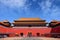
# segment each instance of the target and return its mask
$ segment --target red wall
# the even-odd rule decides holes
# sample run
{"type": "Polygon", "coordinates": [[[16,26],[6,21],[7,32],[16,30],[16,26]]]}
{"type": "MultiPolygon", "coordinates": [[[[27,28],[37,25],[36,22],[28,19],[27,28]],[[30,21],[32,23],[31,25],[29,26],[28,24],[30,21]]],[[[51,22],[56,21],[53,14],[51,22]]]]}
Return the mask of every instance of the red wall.
{"type": "Polygon", "coordinates": [[[9,36],[15,36],[15,34],[21,35],[19,34],[22,33],[25,35],[23,36],[27,36],[29,31],[30,33],[31,31],[32,35],[36,36],[36,33],[40,33],[40,35],[45,34],[58,33],[60,33],[60,26],[53,28],[48,27],[50,28],[47,27],[36,27],[38,28],[32,27],[34,28],[30,27],[21,27],[17,28],[19,27],[15,28],[7,28],[3,26],[0,26],[0,33],[7,33],[11,35],[9,36]]]}
{"type": "Polygon", "coordinates": [[[34,34],[36,37],[36,33],[40,33],[40,35],[43,34],[50,34],[51,30],[51,28],[45,27],[40,27],[34,28],[36,27],[32,28],[25,28],[27,27],[23,28],[24,27],[20,28],[7,28],[0,26],[0,32],[5,33],[17,34],[20,35],[20,33],[24,33],[25,36],[27,36],[28,32],[31,32],[33,36],[34,34]]]}
{"type": "Polygon", "coordinates": [[[52,33],[60,33],[60,26],[56,26],[58,27],[52,28],[51,34],[52,33]]]}

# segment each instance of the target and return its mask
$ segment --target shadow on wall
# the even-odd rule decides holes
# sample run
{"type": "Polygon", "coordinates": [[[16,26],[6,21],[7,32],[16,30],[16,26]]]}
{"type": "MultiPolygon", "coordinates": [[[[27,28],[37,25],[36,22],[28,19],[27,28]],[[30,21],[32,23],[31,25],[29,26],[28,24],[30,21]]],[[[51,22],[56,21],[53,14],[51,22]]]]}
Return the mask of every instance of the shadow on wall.
{"type": "Polygon", "coordinates": [[[57,37],[60,38],[60,24],[58,24],[53,28],[52,28],[51,32],[51,36],[57,38],[57,37]]]}

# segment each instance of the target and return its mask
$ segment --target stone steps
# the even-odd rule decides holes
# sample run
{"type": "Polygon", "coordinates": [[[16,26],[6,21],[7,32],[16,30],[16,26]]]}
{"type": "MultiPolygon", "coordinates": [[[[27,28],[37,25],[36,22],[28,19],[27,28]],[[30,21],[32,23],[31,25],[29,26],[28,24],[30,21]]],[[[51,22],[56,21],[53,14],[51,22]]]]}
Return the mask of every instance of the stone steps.
{"type": "Polygon", "coordinates": [[[60,40],[60,38],[52,38],[40,37],[10,37],[8,38],[1,38],[0,40],[60,40]]]}

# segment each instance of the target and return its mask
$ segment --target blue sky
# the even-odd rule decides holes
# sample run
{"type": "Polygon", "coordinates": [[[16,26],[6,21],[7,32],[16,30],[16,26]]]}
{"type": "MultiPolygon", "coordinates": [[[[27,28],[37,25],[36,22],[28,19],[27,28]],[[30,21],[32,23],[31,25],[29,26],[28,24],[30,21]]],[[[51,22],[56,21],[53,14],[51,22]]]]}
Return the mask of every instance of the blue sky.
{"type": "Polygon", "coordinates": [[[14,22],[12,21],[20,18],[39,18],[44,19],[48,22],[50,22],[52,20],[60,20],[60,0],[0,0],[0,21],[5,20],[9,20],[10,22],[14,22]]]}

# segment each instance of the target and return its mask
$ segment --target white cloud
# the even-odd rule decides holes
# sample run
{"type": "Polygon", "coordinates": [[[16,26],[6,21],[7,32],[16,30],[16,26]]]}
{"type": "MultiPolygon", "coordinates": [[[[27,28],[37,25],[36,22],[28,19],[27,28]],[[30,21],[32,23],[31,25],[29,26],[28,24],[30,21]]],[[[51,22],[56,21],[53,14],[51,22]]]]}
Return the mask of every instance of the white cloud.
{"type": "Polygon", "coordinates": [[[46,14],[49,10],[50,12],[50,8],[52,4],[50,1],[51,0],[45,0],[47,1],[42,1],[39,5],[41,6],[42,12],[43,10],[45,14],[46,11],[46,14]]]}
{"type": "Polygon", "coordinates": [[[49,19],[51,18],[51,19],[59,19],[60,16],[60,8],[57,6],[55,5],[52,6],[52,2],[50,0],[42,1],[41,3],[38,4],[40,5],[44,14],[43,15],[44,17],[47,17],[48,16],[49,19]],[[51,6],[52,6],[52,7],[51,6]]]}
{"type": "Polygon", "coordinates": [[[7,6],[14,7],[21,7],[25,6],[25,4],[26,0],[0,0],[0,2],[7,6]]]}
{"type": "Polygon", "coordinates": [[[60,21],[60,8],[59,8],[55,6],[54,7],[51,12],[51,15],[50,15],[52,19],[59,19],[60,21]]]}

